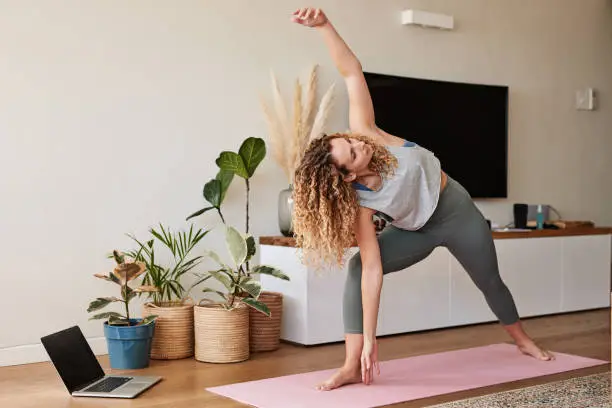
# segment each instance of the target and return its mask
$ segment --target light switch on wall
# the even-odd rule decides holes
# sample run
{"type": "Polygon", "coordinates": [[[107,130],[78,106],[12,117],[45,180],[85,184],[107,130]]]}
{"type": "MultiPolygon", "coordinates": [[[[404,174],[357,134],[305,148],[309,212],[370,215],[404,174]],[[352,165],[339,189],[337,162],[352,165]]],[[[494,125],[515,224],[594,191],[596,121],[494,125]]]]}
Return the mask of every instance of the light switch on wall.
{"type": "Polygon", "coordinates": [[[576,93],[576,97],[575,106],[577,110],[594,110],[595,108],[596,97],[594,88],[585,88],[587,89],[578,90],[576,93]]]}

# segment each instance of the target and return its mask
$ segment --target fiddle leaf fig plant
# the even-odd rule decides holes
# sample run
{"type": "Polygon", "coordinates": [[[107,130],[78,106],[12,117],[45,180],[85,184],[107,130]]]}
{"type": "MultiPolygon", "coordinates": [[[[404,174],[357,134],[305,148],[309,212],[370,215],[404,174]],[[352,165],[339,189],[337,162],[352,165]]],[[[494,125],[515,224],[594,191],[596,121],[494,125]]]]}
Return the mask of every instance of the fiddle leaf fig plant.
{"type": "Polygon", "coordinates": [[[230,172],[244,179],[246,184],[246,232],[248,235],[249,229],[249,209],[250,181],[256,170],[259,165],[266,156],[266,148],[264,140],[259,138],[250,137],[244,140],[237,153],[229,151],[223,151],[216,160],[216,163],[221,170],[230,172]]]}
{"type": "MultiPolygon", "coordinates": [[[[246,210],[245,214],[246,218],[245,230],[247,235],[249,233],[250,221],[250,180],[254,174],[259,165],[266,156],[266,146],[264,140],[260,138],[250,137],[243,141],[238,152],[226,151],[222,151],[215,162],[220,169],[216,177],[205,184],[203,193],[205,198],[210,205],[188,216],[187,220],[199,216],[212,209],[216,209],[224,225],[228,226],[221,211],[221,206],[225,198],[226,193],[233,180],[234,176],[242,177],[245,181],[246,189],[246,210]]],[[[250,259],[256,252],[255,238],[247,236],[247,251],[250,259]]],[[[250,267],[248,259],[244,267],[240,272],[250,277],[250,267]]]]}
{"type": "MultiPolygon", "coordinates": [[[[261,283],[245,273],[245,264],[249,262],[254,253],[255,244],[252,236],[238,232],[235,228],[228,226],[225,233],[226,245],[233,265],[225,264],[214,251],[207,251],[208,256],[218,264],[218,269],[198,275],[199,279],[194,285],[198,285],[212,278],[220,282],[227,292],[223,292],[209,288],[202,289],[206,293],[214,293],[223,299],[221,305],[229,311],[241,302],[270,317],[270,311],[266,304],[258,300],[262,290],[261,283]]],[[[267,274],[288,281],[289,277],[279,270],[270,266],[260,265],[254,267],[252,273],[267,274]]]]}
{"type": "Polygon", "coordinates": [[[148,324],[158,316],[153,315],[146,317],[136,324],[132,324],[130,317],[129,302],[139,294],[144,293],[156,292],[157,288],[147,285],[143,285],[133,289],[127,284],[143,274],[146,270],[145,264],[139,261],[127,260],[123,254],[114,249],[113,255],[116,265],[113,271],[106,274],[94,274],[95,277],[108,281],[120,286],[120,298],[116,297],[99,297],[90,303],[87,312],[90,313],[104,308],[110,304],[117,302],[125,304],[125,315],[115,312],[105,312],[94,315],[88,320],[101,319],[108,319],[108,324],[113,326],[120,325],[128,326],[148,324]]]}

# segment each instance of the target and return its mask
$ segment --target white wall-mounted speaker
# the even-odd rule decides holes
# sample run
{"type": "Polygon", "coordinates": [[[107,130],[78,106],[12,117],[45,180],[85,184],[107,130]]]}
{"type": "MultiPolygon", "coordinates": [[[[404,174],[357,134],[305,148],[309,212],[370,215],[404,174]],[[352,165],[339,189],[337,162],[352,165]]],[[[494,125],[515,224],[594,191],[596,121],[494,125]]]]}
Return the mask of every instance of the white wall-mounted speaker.
{"type": "Polygon", "coordinates": [[[417,25],[425,27],[433,27],[442,29],[451,30],[454,28],[454,20],[453,16],[416,10],[409,9],[402,11],[402,24],[407,25],[417,25]]]}

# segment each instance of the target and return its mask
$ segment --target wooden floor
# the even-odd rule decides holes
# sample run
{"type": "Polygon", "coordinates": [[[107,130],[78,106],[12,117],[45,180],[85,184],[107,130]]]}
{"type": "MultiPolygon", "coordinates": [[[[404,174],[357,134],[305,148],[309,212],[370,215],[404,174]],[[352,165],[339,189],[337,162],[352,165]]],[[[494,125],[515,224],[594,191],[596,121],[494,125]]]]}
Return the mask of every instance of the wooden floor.
{"type": "MultiPolygon", "coordinates": [[[[134,400],[118,400],[70,397],[50,363],[42,363],[0,368],[0,407],[14,408],[35,407],[53,408],[58,407],[152,407],[160,408],[181,407],[246,407],[241,404],[205,391],[205,387],[338,367],[343,361],[343,344],[338,344],[306,348],[284,344],[279,350],[273,352],[253,354],[251,359],[243,363],[220,365],[201,363],[191,359],[172,361],[152,361],[150,368],[132,372],[141,375],[159,375],[164,377],[163,381],[134,400]]],[[[606,309],[524,320],[525,329],[541,344],[554,351],[569,353],[610,361],[610,311],[606,309]]],[[[458,349],[508,341],[505,332],[496,323],[381,338],[379,356],[381,361],[385,360],[458,349]]],[[[565,373],[499,385],[393,405],[393,407],[419,407],[474,396],[609,370],[610,364],[565,373]]],[[[126,373],[108,369],[108,359],[104,356],[99,359],[107,373],[126,373]]]]}

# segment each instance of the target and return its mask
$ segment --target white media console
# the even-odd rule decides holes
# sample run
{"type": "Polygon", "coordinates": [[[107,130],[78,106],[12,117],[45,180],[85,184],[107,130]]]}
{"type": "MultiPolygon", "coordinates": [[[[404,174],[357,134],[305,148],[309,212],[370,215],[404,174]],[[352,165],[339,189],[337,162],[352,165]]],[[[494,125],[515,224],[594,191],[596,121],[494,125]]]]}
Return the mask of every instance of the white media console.
{"type": "MultiPolygon", "coordinates": [[[[612,228],[569,228],[568,229],[519,232],[493,232],[501,275],[514,296],[520,316],[529,317],[609,307],[611,290],[611,270],[612,228]]],[[[378,336],[495,321],[481,293],[455,258],[444,248],[437,248],[427,259],[407,269],[386,275],[384,279],[379,312],[378,336]]],[[[289,282],[262,275],[261,279],[264,290],[280,292],[284,294],[281,339],[304,345],[315,345],[343,340],[342,301],[346,270],[331,270],[317,273],[304,267],[299,261],[293,239],[282,237],[260,237],[260,263],[276,266],[291,277],[289,282]]]]}

